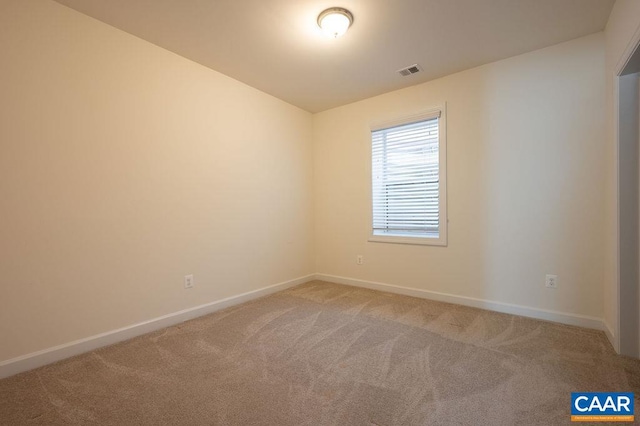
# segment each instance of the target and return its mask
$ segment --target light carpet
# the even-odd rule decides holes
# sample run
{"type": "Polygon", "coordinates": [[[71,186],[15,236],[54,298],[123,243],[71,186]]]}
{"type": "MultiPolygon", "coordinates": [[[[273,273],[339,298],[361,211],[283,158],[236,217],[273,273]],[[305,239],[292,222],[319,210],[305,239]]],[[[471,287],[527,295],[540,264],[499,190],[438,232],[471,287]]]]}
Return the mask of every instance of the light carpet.
{"type": "Polygon", "coordinates": [[[0,425],[93,425],[543,425],[570,424],[570,392],[575,391],[631,391],[640,396],[640,361],[616,355],[602,332],[438,302],[341,285],[315,281],[197,319],[0,381],[0,425]]]}

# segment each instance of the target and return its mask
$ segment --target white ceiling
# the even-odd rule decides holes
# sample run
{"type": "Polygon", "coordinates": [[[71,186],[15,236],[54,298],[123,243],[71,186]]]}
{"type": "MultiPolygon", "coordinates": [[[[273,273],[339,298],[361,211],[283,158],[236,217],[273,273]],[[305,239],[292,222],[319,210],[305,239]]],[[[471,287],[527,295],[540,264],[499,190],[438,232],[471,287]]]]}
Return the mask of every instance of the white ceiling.
{"type": "Polygon", "coordinates": [[[268,0],[55,0],[60,3],[220,72],[311,112],[316,112],[430,80],[456,72],[600,31],[604,28],[615,0],[268,0]],[[323,10],[334,5],[347,8],[354,14],[354,23],[345,36],[335,39],[325,37],[316,25],[317,16],[323,10]],[[421,64],[423,72],[403,78],[395,71],[415,63],[421,64]]]}

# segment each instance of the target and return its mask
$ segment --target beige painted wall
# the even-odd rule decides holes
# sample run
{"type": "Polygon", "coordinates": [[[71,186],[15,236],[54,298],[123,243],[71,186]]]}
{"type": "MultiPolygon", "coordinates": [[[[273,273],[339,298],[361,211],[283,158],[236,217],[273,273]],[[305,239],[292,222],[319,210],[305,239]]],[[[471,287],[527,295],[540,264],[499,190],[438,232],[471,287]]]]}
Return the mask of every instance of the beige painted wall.
{"type": "Polygon", "coordinates": [[[312,148],[312,115],[211,70],[47,0],[0,0],[0,299],[0,361],[313,273],[312,148]],[[185,274],[194,273],[196,288],[184,291],[182,281],[185,274]]]}
{"type": "Polygon", "coordinates": [[[229,78],[48,0],[0,0],[0,288],[0,361],[316,272],[597,317],[603,316],[603,276],[610,277],[608,249],[611,212],[605,229],[605,206],[610,204],[612,155],[605,139],[604,35],[594,35],[311,116],[298,109],[229,78]],[[369,123],[411,114],[447,101],[449,240],[447,248],[368,243],[369,177],[369,123]],[[560,288],[554,291],[543,288],[544,273],[558,273],[560,288]],[[181,281],[186,273],[194,273],[197,287],[184,291],[181,281]],[[365,265],[355,265],[356,254],[365,255],[365,265]]]}
{"type": "Polygon", "coordinates": [[[606,56],[606,67],[605,76],[606,82],[607,154],[604,158],[607,166],[606,183],[607,200],[605,204],[607,208],[605,219],[607,237],[605,243],[605,277],[603,290],[604,320],[615,340],[619,333],[618,315],[617,260],[617,178],[616,147],[617,131],[616,124],[617,96],[616,75],[622,65],[623,56],[628,53],[634,39],[634,35],[640,26],[640,1],[634,0],[617,0],[611,13],[605,30],[606,42],[605,48],[606,56]]]}
{"type": "Polygon", "coordinates": [[[606,165],[601,160],[607,155],[605,143],[604,37],[601,33],[589,36],[314,115],[314,150],[316,209],[316,269],[321,273],[601,318],[603,312],[602,299],[606,165]],[[369,231],[369,123],[408,115],[447,102],[449,245],[445,248],[367,242],[369,231]],[[551,291],[543,286],[546,272],[559,275],[559,288],[551,291]],[[364,254],[364,266],[355,265],[357,254],[364,254]]]}

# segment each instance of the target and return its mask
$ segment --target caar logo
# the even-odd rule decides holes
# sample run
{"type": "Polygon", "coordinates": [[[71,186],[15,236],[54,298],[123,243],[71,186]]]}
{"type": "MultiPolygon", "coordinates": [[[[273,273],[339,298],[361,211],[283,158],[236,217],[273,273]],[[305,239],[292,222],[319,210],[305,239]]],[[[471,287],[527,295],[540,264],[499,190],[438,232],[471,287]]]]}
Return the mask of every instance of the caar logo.
{"type": "Polygon", "coordinates": [[[634,422],[634,393],[584,393],[576,392],[571,394],[571,421],[578,421],[601,422],[605,421],[626,422],[634,422]]]}

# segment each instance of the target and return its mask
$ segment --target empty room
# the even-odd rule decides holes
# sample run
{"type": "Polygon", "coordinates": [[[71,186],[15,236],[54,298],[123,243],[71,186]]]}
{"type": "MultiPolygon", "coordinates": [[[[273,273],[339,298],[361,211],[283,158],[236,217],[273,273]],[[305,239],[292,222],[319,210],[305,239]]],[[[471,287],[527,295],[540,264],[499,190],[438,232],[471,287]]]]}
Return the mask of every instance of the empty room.
{"type": "Polygon", "coordinates": [[[0,0],[0,425],[552,425],[579,422],[635,422],[640,399],[640,47],[640,1],[636,0],[153,0],[0,0]]]}

